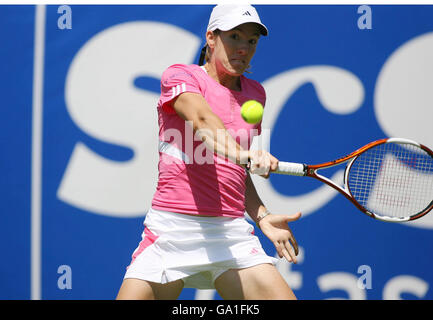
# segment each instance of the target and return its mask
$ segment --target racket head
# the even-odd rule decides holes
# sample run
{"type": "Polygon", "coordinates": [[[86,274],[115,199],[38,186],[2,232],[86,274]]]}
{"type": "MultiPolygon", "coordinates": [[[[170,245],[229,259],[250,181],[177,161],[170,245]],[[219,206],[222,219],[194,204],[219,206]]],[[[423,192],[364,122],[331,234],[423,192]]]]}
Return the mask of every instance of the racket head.
{"type": "Polygon", "coordinates": [[[348,164],[345,171],[344,180],[345,189],[351,196],[351,200],[360,210],[373,218],[389,222],[403,222],[417,219],[425,215],[433,209],[433,152],[425,146],[411,140],[398,138],[381,139],[370,144],[352,159],[348,164]]]}

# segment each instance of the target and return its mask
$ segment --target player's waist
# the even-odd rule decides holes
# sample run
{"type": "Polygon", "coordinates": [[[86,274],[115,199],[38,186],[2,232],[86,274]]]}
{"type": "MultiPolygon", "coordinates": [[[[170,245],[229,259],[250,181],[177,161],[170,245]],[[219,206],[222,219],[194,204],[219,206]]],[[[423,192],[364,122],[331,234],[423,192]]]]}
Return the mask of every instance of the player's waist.
{"type": "Polygon", "coordinates": [[[144,224],[149,228],[157,235],[163,235],[167,239],[181,240],[183,241],[205,239],[210,240],[213,238],[220,238],[220,232],[228,229],[232,230],[232,234],[230,238],[241,238],[252,233],[253,227],[245,221],[244,217],[208,216],[189,215],[157,209],[152,207],[147,213],[144,224]]]}
{"type": "Polygon", "coordinates": [[[223,209],[221,206],[201,206],[197,207],[195,203],[176,201],[168,201],[163,198],[155,196],[152,201],[152,209],[162,211],[166,211],[175,213],[179,214],[183,216],[198,217],[206,217],[211,218],[220,217],[235,218],[244,217],[245,212],[245,208],[243,204],[239,202],[236,206],[234,205],[225,205],[223,209]]]}

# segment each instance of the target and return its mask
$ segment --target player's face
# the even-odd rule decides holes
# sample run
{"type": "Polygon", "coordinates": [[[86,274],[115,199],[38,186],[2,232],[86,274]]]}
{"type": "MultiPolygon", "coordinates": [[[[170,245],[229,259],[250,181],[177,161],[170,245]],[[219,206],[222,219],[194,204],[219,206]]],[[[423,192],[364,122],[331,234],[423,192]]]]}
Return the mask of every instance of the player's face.
{"type": "Polygon", "coordinates": [[[249,66],[251,60],[255,53],[257,44],[260,36],[259,27],[254,23],[247,23],[238,26],[231,30],[227,31],[221,31],[218,37],[215,38],[215,45],[213,55],[215,58],[216,67],[224,69],[226,73],[236,76],[243,74],[249,66]]]}

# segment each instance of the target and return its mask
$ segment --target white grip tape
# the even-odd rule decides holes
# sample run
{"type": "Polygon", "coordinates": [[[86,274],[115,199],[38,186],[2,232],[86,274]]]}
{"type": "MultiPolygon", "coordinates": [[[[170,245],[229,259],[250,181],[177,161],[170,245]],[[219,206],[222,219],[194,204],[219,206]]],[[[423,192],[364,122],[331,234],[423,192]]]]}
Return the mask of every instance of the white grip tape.
{"type": "Polygon", "coordinates": [[[274,173],[300,176],[304,176],[305,174],[304,165],[299,163],[283,162],[280,161],[277,169],[274,173]]]}

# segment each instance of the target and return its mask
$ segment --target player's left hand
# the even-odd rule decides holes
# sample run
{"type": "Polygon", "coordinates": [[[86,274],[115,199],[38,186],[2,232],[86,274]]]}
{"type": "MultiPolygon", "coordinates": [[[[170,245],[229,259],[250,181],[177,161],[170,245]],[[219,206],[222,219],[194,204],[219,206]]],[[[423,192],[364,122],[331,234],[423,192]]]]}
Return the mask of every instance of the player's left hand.
{"type": "Polygon", "coordinates": [[[298,220],[301,216],[300,212],[292,215],[288,215],[270,214],[265,217],[259,222],[259,226],[262,231],[274,244],[278,254],[280,258],[284,257],[290,262],[297,263],[296,257],[299,252],[299,248],[296,240],[288,224],[290,222],[298,220]]]}

